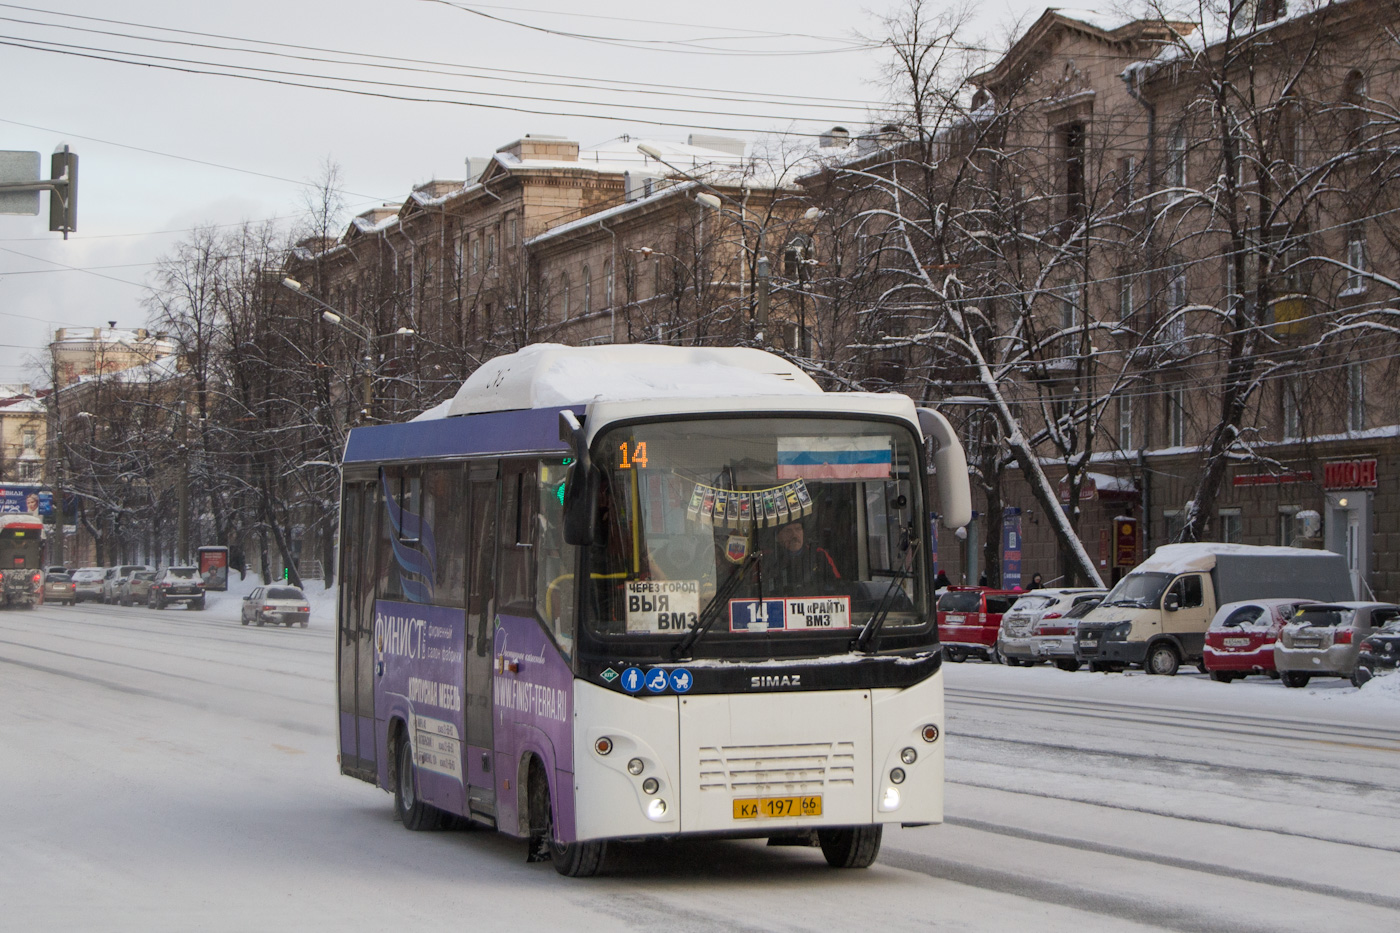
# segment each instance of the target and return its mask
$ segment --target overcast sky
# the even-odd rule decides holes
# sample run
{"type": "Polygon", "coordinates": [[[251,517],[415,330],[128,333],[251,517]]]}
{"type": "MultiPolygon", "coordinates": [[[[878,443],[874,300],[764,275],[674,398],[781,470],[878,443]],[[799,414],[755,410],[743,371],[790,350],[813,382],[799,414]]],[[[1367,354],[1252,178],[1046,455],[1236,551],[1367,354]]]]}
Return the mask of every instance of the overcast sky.
{"type": "MultiPolygon", "coordinates": [[[[49,152],[65,141],[80,155],[79,232],[67,241],[47,231],[47,197],[38,217],[0,215],[0,382],[30,381],[35,360],[57,326],[144,325],[143,299],[153,265],[195,226],[294,216],[327,158],[339,164],[352,212],[404,199],[413,185],[434,178],[463,178],[465,156],[485,156],[527,132],[564,134],[588,147],[625,134],[683,141],[690,127],[705,132],[727,130],[816,132],[837,123],[858,128],[867,101],[879,101],[880,51],[862,47],[859,35],[879,35],[878,17],[904,5],[904,0],[710,0],[706,2],[611,0],[594,4],[545,0],[475,4],[467,0],[245,0],[229,3],[147,0],[24,0],[0,5],[0,85],[8,89],[0,116],[0,150],[39,150],[47,177],[49,152]],[[353,88],[359,95],[305,86],[353,88]]],[[[1010,22],[1044,9],[1026,0],[994,0],[983,7],[975,39],[1002,40],[1010,22]]]]}

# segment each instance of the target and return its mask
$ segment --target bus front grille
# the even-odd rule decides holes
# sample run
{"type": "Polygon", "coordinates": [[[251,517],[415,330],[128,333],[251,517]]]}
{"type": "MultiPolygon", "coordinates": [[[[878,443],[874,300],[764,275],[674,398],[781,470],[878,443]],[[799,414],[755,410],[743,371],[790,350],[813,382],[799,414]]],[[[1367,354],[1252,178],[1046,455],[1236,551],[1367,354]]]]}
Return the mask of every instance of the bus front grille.
{"type": "Polygon", "coordinates": [[[815,793],[829,786],[855,786],[855,746],[853,742],[827,742],[780,745],[752,745],[705,747],[699,749],[699,790],[759,795],[781,791],[785,793],[815,793]]]}

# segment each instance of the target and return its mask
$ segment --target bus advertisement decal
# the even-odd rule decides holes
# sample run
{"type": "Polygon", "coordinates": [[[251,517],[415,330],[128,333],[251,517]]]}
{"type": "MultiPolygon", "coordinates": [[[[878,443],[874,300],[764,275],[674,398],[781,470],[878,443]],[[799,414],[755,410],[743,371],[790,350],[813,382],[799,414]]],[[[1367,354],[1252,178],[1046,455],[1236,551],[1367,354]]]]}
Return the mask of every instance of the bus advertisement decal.
{"type": "Polygon", "coordinates": [[[656,581],[627,581],[626,586],[626,625],[628,633],[678,633],[684,631],[697,620],[700,609],[698,580],[660,580],[656,581]]]}
{"type": "Polygon", "coordinates": [[[384,721],[398,711],[406,714],[412,729],[415,761],[420,768],[462,783],[462,765],[465,613],[460,609],[381,600],[375,602],[374,637],[378,675],[375,681],[376,717],[384,721]]]}

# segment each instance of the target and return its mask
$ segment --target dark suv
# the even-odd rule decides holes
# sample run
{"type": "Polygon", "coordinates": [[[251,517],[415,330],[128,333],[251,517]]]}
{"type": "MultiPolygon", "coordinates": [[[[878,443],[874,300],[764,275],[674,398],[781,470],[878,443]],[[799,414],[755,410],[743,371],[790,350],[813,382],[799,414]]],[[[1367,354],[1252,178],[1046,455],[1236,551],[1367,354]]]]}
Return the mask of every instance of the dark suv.
{"type": "Polygon", "coordinates": [[[184,602],[189,609],[200,610],[205,609],[205,585],[197,567],[169,567],[159,573],[149,589],[148,605],[152,608],[163,609],[172,602],[184,602]]]}

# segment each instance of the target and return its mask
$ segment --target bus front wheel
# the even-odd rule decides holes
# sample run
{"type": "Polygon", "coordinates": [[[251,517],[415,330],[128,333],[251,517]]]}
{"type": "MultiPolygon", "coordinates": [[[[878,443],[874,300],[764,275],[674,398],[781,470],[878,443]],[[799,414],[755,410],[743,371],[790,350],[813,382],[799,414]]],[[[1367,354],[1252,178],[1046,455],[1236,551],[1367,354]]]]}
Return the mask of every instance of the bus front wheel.
{"type": "Polygon", "coordinates": [[[416,780],[411,743],[407,736],[403,736],[398,743],[397,770],[394,798],[396,815],[405,828],[414,831],[436,830],[441,824],[441,812],[419,798],[416,787],[416,780]]]}
{"type": "MultiPolygon", "coordinates": [[[[593,841],[562,843],[557,840],[550,792],[543,768],[532,762],[529,790],[532,830],[531,848],[535,851],[543,849],[557,872],[565,877],[592,877],[600,870],[606,851],[606,841],[593,841]]],[[[543,853],[532,855],[530,860],[540,860],[543,853]]]]}
{"type": "Polygon", "coordinates": [[[818,830],[818,840],[824,856],[832,868],[867,868],[876,860],[881,844],[883,826],[878,824],[844,828],[818,830]]]}

